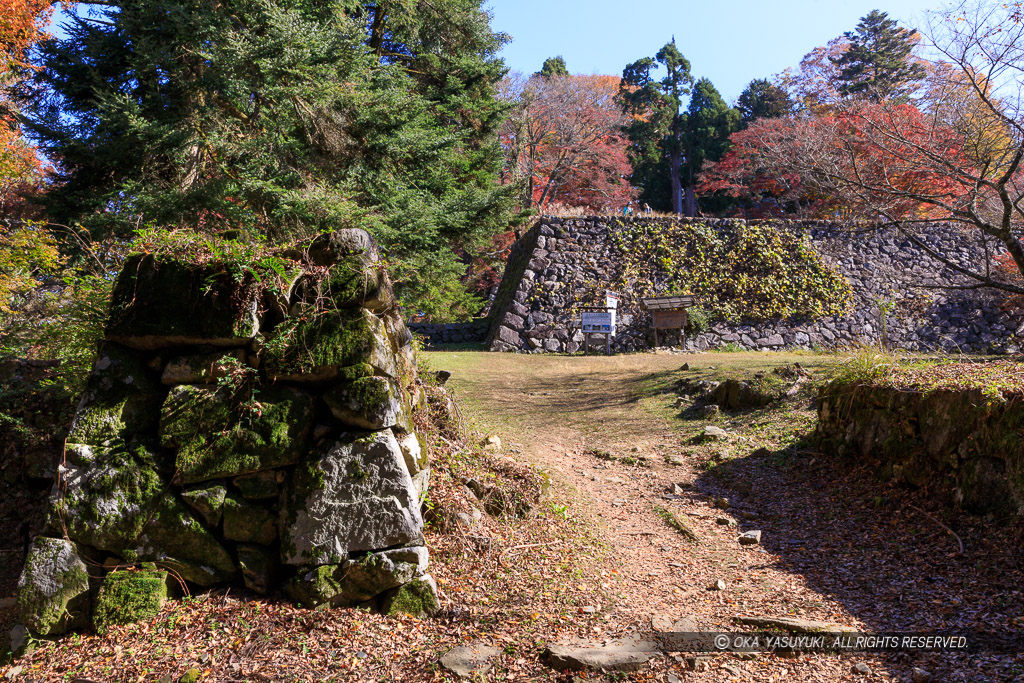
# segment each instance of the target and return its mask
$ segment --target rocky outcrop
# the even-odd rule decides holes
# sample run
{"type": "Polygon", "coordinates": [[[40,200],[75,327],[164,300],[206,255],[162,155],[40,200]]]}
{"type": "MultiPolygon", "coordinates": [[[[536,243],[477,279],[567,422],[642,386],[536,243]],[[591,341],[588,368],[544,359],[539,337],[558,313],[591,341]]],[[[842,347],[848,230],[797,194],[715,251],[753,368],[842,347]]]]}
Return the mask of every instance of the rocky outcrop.
{"type": "Polygon", "coordinates": [[[18,588],[23,621],[34,634],[49,635],[77,625],[88,612],[89,584],[103,582],[95,617],[101,629],[137,614],[151,614],[167,593],[156,585],[165,572],[196,586],[239,583],[260,594],[284,587],[305,604],[371,604],[394,610],[395,597],[406,587],[418,597],[408,609],[420,615],[436,608],[435,586],[429,576],[420,505],[430,473],[413,426],[413,414],[423,402],[410,341],[373,241],[362,231],[347,230],[318,237],[302,254],[258,278],[236,264],[151,254],[130,257],[117,282],[106,335],[69,431],[65,458],[53,488],[48,524],[51,536],[37,539],[18,588]],[[141,565],[149,569],[102,576],[101,567],[141,565]],[[81,558],[87,558],[100,575],[88,577],[81,558]]]}
{"type": "MultiPolygon", "coordinates": [[[[910,350],[976,351],[1017,353],[1024,345],[1017,337],[1024,334],[1024,317],[1002,305],[999,295],[981,290],[942,289],[964,284],[963,277],[930,257],[926,251],[892,230],[852,234],[842,227],[821,222],[773,221],[774,226],[798,239],[806,239],[825,263],[837,269],[852,286],[853,303],[846,314],[809,319],[785,319],[765,321],[714,322],[715,310],[708,329],[688,333],[684,347],[694,351],[729,345],[736,349],[833,348],[885,341],[892,346],[910,350]]],[[[629,248],[614,237],[626,227],[644,224],[656,228],[677,222],[705,224],[710,230],[727,231],[745,223],[734,219],[613,218],[597,216],[567,219],[544,217],[513,246],[494,305],[487,344],[492,351],[536,352],[579,352],[583,341],[577,307],[583,300],[625,281],[617,317],[618,331],[612,345],[615,351],[643,350],[655,345],[649,314],[630,293],[631,288],[669,293],[674,284],[666,273],[656,273],[650,282],[637,282],[635,273],[623,272],[618,249],[629,248]]],[[[937,224],[924,231],[923,238],[930,248],[965,265],[979,268],[987,248],[977,239],[965,239],[958,228],[937,224]]],[[[670,343],[678,344],[678,338],[671,333],[670,343]]]]}
{"type": "Polygon", "coordinates": [[[973,512],[1024,515],[1024,399],[1019,395],[997,400],[979,390],[903,389],[866,383],[834,381],[823,388],[819,398],[819,435],[833,443],[839,451],[863,461],[874,462],[880,477],[929,490],[941,498],[973,512]]]}

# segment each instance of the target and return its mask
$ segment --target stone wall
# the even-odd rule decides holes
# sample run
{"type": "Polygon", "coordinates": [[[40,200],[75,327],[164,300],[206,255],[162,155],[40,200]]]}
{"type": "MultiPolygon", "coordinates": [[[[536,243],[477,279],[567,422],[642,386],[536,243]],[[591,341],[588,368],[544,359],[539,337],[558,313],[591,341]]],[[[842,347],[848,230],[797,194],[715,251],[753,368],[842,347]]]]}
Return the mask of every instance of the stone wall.
{"type": "Polygon", "coordinates": [[[462,323],[411,323],[407,325],[411,332],[422,339],[426,347],[440,347],[454,344],[483,343],[487,338],[490,322],[486,319],[462,323]]]}
{"type": "Polygon", "coordinates": [[[116,283],[105,337],[67,436],[65,454],[53,487],[47,532],[32,543],[19,583],[18,600],[21,622],[35,635],[55,634],[87,622],[91,611],[97,629],[133,618],[116,599],[129,586],[150,586],[152,603],[160,603],[169,576],[197,587],[238,583],[261,595],[283,589],[303,605],[373,605],[386,611],[429,612],[437,607],[436,588],[429,574],[420,507],[430,474],[412,416],[426,401],[417,379],[411,336],[399,315],[392,290],[368,233],[348,230],[318,237],[303,253],[290,253],[288,275],[270,288],[271,272],[259,278],[231,263],[186,261],[170,254],[130,256],[116,283]]]}
{"type": "Polygon", "coordinates": [[[1024,402],[1019,395],[996,401],[978,391],[913,390],[859,383],[832,382],[822,390],[819,400],[819,435],[840,444],[840,449],[860,463],[874,462],[880,477],[927,489],[949,502],[961,505],[969,511],[983,513],[989,512],[1014,516],[1024,514],[1024,402]]]}
{"type": "MultiPolygon", "coordinates": [[[[895,231],[854,232],[828,223],[776,221],[777,229],[793,232],[794,238],[807,236],[825,262],[837,267],[853,286],[853,305],[845,315],[814,320],[782,320],[770,322],[713,323],[709,329],[686,338],[686,349],[701,350],[728,345],[743,349],[834,348],[878,342],[882,326],[879,302],[892,302],[895,306],[885,319],[889,344],[908,350],[931,351],[1016,352],[1021,349],[1024,321],[1018,311],[1005,311],[999,294],[980,290],[949,289],[967,281],[895,231]]],[[[582,294],[606,287],[621,279],[611,234],[622,221],[658,223],[698,220],[724,230],[743,222],[732,219],[681,219],[588,217],[568,219],[544,218],[515,244],[495,302],[487,345],[494,351],[575,352],[580,349],[579,315],[571,303],[582,294]]],[[[617,351],[643,350],[654,346],[649,315],[628,291],[623,291],[613,349],[617,351]]],[[[955,234],[958,228],[934,224],[923,234],[927,245],[962,264],[978,266],[984,258],[985,248],[974,235],[955,234]]]]}

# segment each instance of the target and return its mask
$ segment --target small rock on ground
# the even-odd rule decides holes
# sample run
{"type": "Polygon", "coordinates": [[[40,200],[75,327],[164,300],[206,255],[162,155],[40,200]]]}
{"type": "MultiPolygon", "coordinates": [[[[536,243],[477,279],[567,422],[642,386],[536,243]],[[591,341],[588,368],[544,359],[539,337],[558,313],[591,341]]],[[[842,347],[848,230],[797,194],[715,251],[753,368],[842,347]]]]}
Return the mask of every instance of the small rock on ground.
{"type": "Polygon", "coordinates": [[[728,439],[729,435],[725,430],[717,426],[709,425],[704,428],[702,436],[704,440],[715,440],[719,441],[728,439]]]}
{"type": "Polygon", "coordinates": [[[493,667],[493,659],[501,654],[501,649],[494,647],[475,643],[467,645],[455,647],[440,658],[440,662],[442,667],[462,678],[470,678],[484,675],[493,667]]]}
{"type": "Polygon", "coordinates": [[[863,662],[859,662],[854,665],[853,670],[855,673],[863,675],[868,675],[871,673],[871,669],[868,664],[863,662]]]}
{"type": "Polygon", "coordinates": [[[738,540],[741,545],[756,545],[760,543],[761,537],[761,530],[753,530],[745,532],[738,537],[738,540]]]}
{"type": "Polygon", "coordinates": [[[913,683],[931,683],[934,678],[930,672],[924,669],[915,666],[912,670],[912,679],[913,683]]]}

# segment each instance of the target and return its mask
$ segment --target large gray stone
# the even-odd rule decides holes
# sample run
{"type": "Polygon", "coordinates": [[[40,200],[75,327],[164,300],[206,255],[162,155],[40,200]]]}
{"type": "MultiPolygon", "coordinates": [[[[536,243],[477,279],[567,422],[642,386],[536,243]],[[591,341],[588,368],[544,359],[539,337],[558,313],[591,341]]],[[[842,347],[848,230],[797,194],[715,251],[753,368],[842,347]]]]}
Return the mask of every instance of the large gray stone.
{"type": "Polygon", "coordinates": [[[424,547],[409,547],[371,553],[334,565],[325,565],[300,571],[289,583],[287,590],[293,598],[310,607],[318,607],[323,605],[348,606],[364,603],[389,590],[394,589],[424,575],[428,565],[428,550],[424,547]]]}
{"type": "Polygon", "coordinates": [[[39,537],[32,542],[17,586],[17,602],[20,621],[36,636],[56,635],[85,624],[88,618],[90,599],[88,576],[86,566],[79,556],[75,544],[63,539],[39,537]]]}
{"type": "Polygon", "coordinates": [[[657,644],[633,639],[628,639],[621,642],[598,645],[586,645],[550,644],[547,651],[548,660],[553,668],[563,671],[579,670],[625,672],[637,671],[645,664],[659,654],[657,644]]]}
{"type": "Polygon", "coordinates": [[[227,353],[215,353],[178,356],[171,359],[164,368],[161,378],[163,384],[171,386],[181,384],[204,383],[210,383],[227,376],[236,367],[240,367],[246,357],[245,350],[238,349],[227,353]]]}
{"type": "Polygon", "coordinates": [[[166,255],[136,254],[126,260],[114,286],[105,338],[138,349],[156,349],[189,344],[201,344],[219,346],[243,346],[258,333],[260,323],[258,308],[262,287],[254,275],[248,272],[240,280],[223,264],[199,265],[183,262],[166,255]]]}
{"type": "Polygon", "coordinates": [[[347,425],[361,429],[378,430],[390,428],[400,424],[407,424],[409,411],[401,389],[391,380],[381,377],[364,377],[349,383],[337,385],[326,392],[322,397],[335,418],[347,425]]]}
{"type": "Polygon", "coordinates": [[[273,387],[264,389],[247,401],[225,387],[182,385],[171,390],[161,410],[160,441],[163,447],[176,449],[176,480],[185,484],[261,471],[296,463],[306,449],[312,426],[314,400],[308,394],[286,387],[273,387]]]}
{"type": "Polygon", "coordinates": [[[320,448],[294,470],[284,492],[281,513],[282,561],[292,565],[336,564],[348,559],[349,553],[422,543],[423,520],[420,514],[418,495],[396,438],[390,429],[329,444],[320,448]]]}
{"type": "Polygon", "coordinates": [[[131,552],[123,550],[116,553],[125,558],[156,562],[187,581],[202,586],[207,586],[232,580],[237,576],[237,569],[230,553],[191,513],[174,495],[168,494],[161,498],[153,508],[147,511],[147,521],[131,552]]]}

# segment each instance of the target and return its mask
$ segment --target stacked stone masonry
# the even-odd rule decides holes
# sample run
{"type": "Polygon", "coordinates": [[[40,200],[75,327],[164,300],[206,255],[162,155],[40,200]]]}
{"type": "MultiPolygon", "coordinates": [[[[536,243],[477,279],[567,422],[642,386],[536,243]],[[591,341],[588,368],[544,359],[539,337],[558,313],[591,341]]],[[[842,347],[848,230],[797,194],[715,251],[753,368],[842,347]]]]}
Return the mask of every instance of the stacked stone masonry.
{"type": "MultiPolygon", "coordinates": [[[[1017,353],[1022,347],[1024,319],[999,293],[976,289],[955,289],[970,282],[895,230],[856,230],[821,222],[772,221],[779,230],[791,231],[795,237],[806,236],[825,262],[836,267],[851,284],[854,299],[847,314],[812,320],[782,320],[766,322],[713,323],[706,331],[686,336],[685,349],[698,351],[725,346],[754,350],[837,348],[878,343],[882,329],[882,306],[893,305],[884,322],[890,346],[917,351],[1017,353]]],[[[738,219],[686,219],[589,217],[566,219],[544,217],[515,244],[495,301],[487,344],[489,350],[519,352],[578,352],[584,343],[578,314],[571,301],[599,286],[611,287],[619,278],[611,234],[623,222],[700,221],[723,230],[737,225],[738,219]]],[[[983,270],[986,248],[975,235],[947,225],[935,224],[923,231],[923,242],[949,260],[983,270]]],[[[619,308],[612,349],[618,352],[650,349],[655,342],[648,312],[637,302],[619,308]]]]}
{"type": "Polygon", "coordinates": [[[127,618],[120,606],[107,604],[130,586],[156,586],[150,600],[132,600],[149,611],[164,598],[159,586],[241,584],[262,595],[281,589],[304,605],[362,605],[393,611],[430,612],[437,608],[436,587],[429,574],[421,508],[430,473],[412,417],[426,400],[416,377],[411,335],[403,323],[373,242],[364,231],[346,230],[319,237],[301,254],[293,254],[293,267],[280,293],[216,265],[196,265],[167,256],[130,256],[117,282],[104,341],[71,425],[64,459],[53,486],[48,533],[33,542],[18,586],[20,621],[36,636],[52,635],[88,623],[91,612],[97,628],[127,618]]]}
{"type": "Polygon", "coordinates": [[[485,320],[462,323],[437,324],[433,323],[410,323],[408,327],[410,331],[422,338],[428,347],[437,347],[458,344],[482,343],[486,340],[489,328],[489,322],[485,320]]]}

